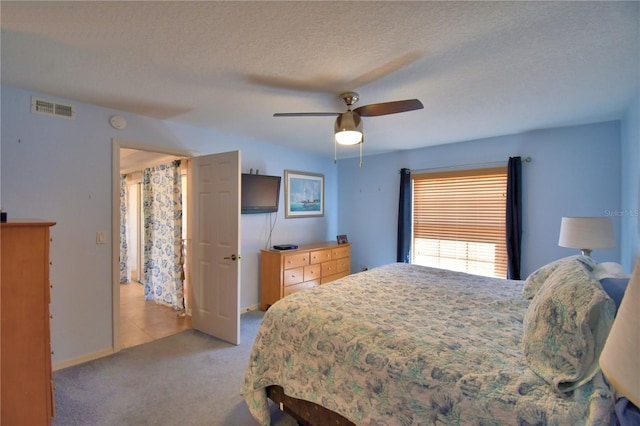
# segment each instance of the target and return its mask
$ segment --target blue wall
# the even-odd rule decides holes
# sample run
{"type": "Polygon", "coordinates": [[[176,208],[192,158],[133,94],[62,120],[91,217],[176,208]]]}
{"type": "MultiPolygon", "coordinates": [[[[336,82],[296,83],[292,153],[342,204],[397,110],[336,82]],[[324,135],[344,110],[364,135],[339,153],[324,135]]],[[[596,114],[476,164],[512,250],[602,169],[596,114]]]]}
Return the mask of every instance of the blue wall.
{"type": "Polygon", "coordinates": [[[633,269],[636,259],[640,254],[640,134],[640,92],[635,97],[622,122],[622,174],[623,178],[622,185],[622,208],[620,214],[620,218],[622,226],[621,251],[621,262],[626,271],[633,269]]]}
{"type": "MultiPolygon", "coordinates": [[[[352,272],[395,261],[399,170],[405,166],[415,170],[457,165],[504,161],[510,156],[531,157],[533,162],[523,165],[524,195],[523,275],[550,261],[577,252],[557,246],[560,217],[568,215],[604,215],[606,211],[638,212],[638,160],[640,125],[638,121],[638,98],[623,121],[546,130],[367,157],[361,169],[357,159],[340,160],[337,168],[331,159],[209,130],[190,127],[2,86],[1,93],[0,205],[12,217],[42,218],[58,222],[52,230],[52,343],[55,350],[54,363],[86,360],[109,351],[112,343],[111,241],[104,245],[95,245],[96,230],[111,234],[111,156],[113,139],[207,154],[235,150],[242,151],[243,171],[259,169],[264,174],[282,175],[285,168],[325,174],[325,214],[324,218],[284,219],[282,208],[278,215],[271,243],[333,240],[337,234],[347,234],[353,245],[352,272]],[[30,99],[33,95],[77,105],[77,118],[71,121],[30,113],[30,99]],[[109,125],[109,117],[117,113],[127,118],[128,126],[119,132],[109,125]]],[[[251,307],[259,302],[259,250],[266,245],[270,224],[268,215],[242,215],[242,236],[241,307],[251,307]]],[[[598,261],[622,261],[628,271],[638,253],[638,217],[630,215],[614,217],[617,241],[623,241],[615,249],[593,251],[598,261]],[[626,236],[621,240],[621,226],[626,236]]]]}
{"type": "MultiPolygon", "coordinates": [[[[3,86],[1,90],[1,148],[0,193],[1,207],[12,218],[40,218],[58,222],[52,229],[51,267],[52,299],[52,339],[54,364],[64,360],[89,358],[109,351],[112,346],[112,318],[111,241],[104,245],[96,245],[96,231],[103,231],[111,237],[111,209],[112,139],[116,139],[143,144],[207,154],[236,150],[241,150],[243,172],[258,168],[262,174],[284,175],[285,168],[325,174],[325,216],[321,218],[284,219],[282,200],[272,238],[273,243],[292,241],[302,243],[334,239],[337,231],[337,169],[332,159],[208,130],[190,127],[3,86]],[[76,120],[68,120],[31,113],[31,99],[33,95],[54,101],[67,102],[77,106],[76,120]],[[124,116],[129,123],[123,131],[110,127],[109,117],[116,113],[124,116]]],[[[242,215],[241,307],[247,308],[259,304],[259,249],[264,248],[268,237],[269,215],[242,215]]]]}
{"type": "MultiPolygon", "coordinates": [[[[359,168],[357,159],[344,160],[339,163],[338,190],[339,215],[338,226],[339,233],[347,233],[353,245],[352,271],[357,271],[396,261],[396,255],[399,170],[404,167],[416,170],[483,163],[506,162],[509,156],[531,157],[532,162],[523,164],[523,215],[522,276],[553,260],[576,253],[578,251],[557,246],[561,216],[605,216],[609,211],[621,210],[621,164],[620,121],[580,126],[541,130],[526,133],[430,147],[408,151],[365,157],[363,167],[359,168]]],[[[613,217],[618,246],[613,249],[593,251],[593,257],[599,261],[620,261],[620,217],[613,217]]]]}

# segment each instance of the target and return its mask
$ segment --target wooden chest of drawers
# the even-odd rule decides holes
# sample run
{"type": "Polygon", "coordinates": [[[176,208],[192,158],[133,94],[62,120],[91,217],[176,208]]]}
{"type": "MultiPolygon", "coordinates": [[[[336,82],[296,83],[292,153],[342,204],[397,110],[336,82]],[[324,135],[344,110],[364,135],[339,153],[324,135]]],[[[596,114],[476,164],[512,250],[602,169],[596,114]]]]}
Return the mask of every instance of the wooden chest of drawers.
{"type": "Polygon", "coordinates": [[[261,250],[261,291],[260,310],[267,310],[273,303],[294,292],[330,282],[350,274],[350,255],[351,243],[339,244],[331,242],[317,243],[302,245],[296,250],[279,251],[273,250],[261,250]]]}
{"type": "Polygon", "coordinates": [[[14,220],[0,225],[1,267],[0,295],[1,305],[0,356],[1,360],[0,373],[0,424],[8,426],[15,425],[50,425],[54,410],[54,404],[50,336],[50,315],[49,311],[50,295],[49,271],[50,265],[50,228],[54,223],[50,222],[27,220],[14,220]]]}

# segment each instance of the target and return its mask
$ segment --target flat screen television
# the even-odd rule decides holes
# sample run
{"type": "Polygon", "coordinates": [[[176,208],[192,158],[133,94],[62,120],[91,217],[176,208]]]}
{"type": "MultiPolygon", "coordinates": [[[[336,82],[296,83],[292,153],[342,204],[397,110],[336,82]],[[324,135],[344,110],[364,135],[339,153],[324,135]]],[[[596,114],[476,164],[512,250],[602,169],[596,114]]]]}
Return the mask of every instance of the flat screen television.
{"type": "Polygon", "coordinates": [[[241,214],[269,213],[278,211],[281,177],[277,176],[250,174],[241,174],[241,214]]]}

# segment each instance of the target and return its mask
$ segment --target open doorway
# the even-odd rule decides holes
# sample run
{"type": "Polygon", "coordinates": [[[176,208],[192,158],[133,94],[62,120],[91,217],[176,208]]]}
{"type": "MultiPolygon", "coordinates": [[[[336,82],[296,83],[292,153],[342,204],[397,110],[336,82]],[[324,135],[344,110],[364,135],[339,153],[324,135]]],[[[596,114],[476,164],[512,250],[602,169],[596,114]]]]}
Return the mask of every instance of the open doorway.
{"type": "Polygon", "coordinates": [[[160,147],[112,139],[112,234],[112,252],[113,314],[112,319],[113,351],[118,352],[121,348],[120,323],[120,231],[121,185],[120,150],[125,149],[171,155],[188,160],[187,183],[188,217],[185,270],[191,304],[192,328],[234,344],[240,344],[240,248],[241,234],[240,219],[241,151],[233,151],[203,155],[198,155],[187,151],[160,147]]]}
{"type": "Polygon", "coordinates": [[[188,162],[174,155],[130,148],[120,148],[119,152],[122,199],[126,207],[120,210],[120,222],[123,233],[119,241],[127,243],[120,245],[121,278],[119,288],[119,325],[120,349],[150,342],[179,332],[191,328],[191,318],[188,311],[189,297],[189,285],[186,272],[186,253],[184,249],[187,233],[187,180],[188,162]],[[145,265],[149,264],[149,250],[145,250],[145,226],[148,220],[148,201],[144,202],[145,185],[144,178],[151,171],[176,162],[180,163],[176,170],[181,188],[181,201],[178,210],[182,218],[181,253],[180,259],[183,269],[182,277],[183,289],[179,301],[170,306],[149,299],[149,276],[145,281],[145,265]]]}

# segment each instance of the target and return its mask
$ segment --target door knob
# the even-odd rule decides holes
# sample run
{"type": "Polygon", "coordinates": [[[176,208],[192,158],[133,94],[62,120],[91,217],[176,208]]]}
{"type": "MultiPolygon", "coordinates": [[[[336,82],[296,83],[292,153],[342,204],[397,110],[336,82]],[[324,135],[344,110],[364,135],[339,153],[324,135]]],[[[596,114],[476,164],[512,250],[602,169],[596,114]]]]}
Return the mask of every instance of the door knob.
{"type": "Polygon", "coordinates": [[[241,256],[237,256],[236,254],[232,254],[232,255],[228,257],[224,257],[224,259],[229,259],[234,261],[238,259],[241,259],[241,256]]]}

